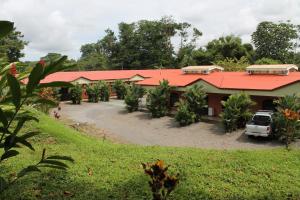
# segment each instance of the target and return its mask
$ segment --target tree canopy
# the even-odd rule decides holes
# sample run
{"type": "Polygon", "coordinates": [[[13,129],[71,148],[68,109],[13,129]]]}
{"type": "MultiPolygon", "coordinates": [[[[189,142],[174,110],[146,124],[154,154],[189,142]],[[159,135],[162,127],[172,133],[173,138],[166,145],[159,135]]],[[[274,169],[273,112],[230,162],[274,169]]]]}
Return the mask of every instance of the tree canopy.
{"type": "Polygon", "coordinates": [[[264,21],[264,22],[259,23],[257,27],[255,32],[253,32],[252,37],[252,41],[256,48],[256,55],[257,59],[266,58],[270,58],[274,60],[279,60],[284,63],[292,62],[294,51],[297,46],[296,39],[300,38],[298,34],[299,27],[288,22],[273,23],[273,22],[264,21]]]}
{"type": "Polygon", "coordinates": [[[0,39],[0,58],[4,58],[5,61],[10,62],[14,62],[19,61],[20,58],[24,57],[24,53],[22,51],[28,43],[28,42],[23,39],[25,37],[24,36],[21,32],[16,30],[16,28],[14,28],[14,30],[6,36],[0,39]]]}

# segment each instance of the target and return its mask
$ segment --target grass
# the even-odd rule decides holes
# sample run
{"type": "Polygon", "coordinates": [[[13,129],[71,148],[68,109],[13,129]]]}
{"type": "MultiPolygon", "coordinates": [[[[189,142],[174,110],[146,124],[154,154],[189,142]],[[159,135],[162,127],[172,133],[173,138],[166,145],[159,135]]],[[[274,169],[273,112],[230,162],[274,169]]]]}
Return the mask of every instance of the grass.
{"type": "Polygon", "coordinates": [[[21,148],[21,155],[7,161],[0,168],[1,173],[10,176],[12,172],[18,172],[21,168],[34,163],[39,160],[42,149],[47,147],[47,153],[52,155],[56,154],[72,156],[76,162],[70,165],[70,169],[66,172],[57,170],[46,169],[41,173],[34,173],[19,180],[9,189],[1,195],[0,199],[105,199],[151,199],[151,194],[148,187],[148,178],[144,174],[140,163],[156,161],[156,159],[162,159],[171,166],[170,171],[174,173],[180,172],[180,184],[171,196],[171,199],[300,199],[300,153],[299,149],[288,151],[284,149],[262,150],[206,150],[191,148],[159,147],[144,147],[133,145],[114,144],[108,141],[93,138],[80,133],[45,115],[37,112],[36,114],[40,119],[40,123],[30,124],[28,128],[39,128],[43,133],[33,140],[35,152],[21,148]]]}

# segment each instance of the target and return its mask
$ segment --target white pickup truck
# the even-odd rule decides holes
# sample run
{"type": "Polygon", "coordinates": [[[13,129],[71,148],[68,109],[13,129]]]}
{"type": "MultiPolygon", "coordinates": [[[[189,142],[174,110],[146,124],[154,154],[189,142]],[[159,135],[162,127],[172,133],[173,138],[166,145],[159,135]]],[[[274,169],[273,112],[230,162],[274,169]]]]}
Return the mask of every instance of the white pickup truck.
{"type": "Polygon", "coordinates": [[[246,124],[246,129],[245,134],[249,136],[255,136],[268,137],[272,135],[273,133],[273,111],[266,110],[262,110],[257,112],[253,115],[251,122],[250,120],[250,122],[246,124]]]}

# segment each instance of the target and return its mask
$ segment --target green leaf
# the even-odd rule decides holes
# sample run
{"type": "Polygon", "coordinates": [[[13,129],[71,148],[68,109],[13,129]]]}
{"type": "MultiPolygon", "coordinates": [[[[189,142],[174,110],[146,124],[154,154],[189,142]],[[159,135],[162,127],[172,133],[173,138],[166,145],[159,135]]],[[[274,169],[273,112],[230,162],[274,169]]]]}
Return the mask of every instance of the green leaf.
{"type": "Polygon", "coordinates": [[[1,157],[1,160],[7,159],[8,158],[13,157],[19,154],[19,152],[15,150],[10,150],[6,151],[1,157]]]}
{"type": "Polygon", "coordinates": [[[39,83],[42,78],[43,73],[44,69],[42,65],[38,63],[37,65],[36,63],[36,65],[31,72],[29,76],[29,79],[26,87],[26,91],[27,95],[32,93],[34,89],[38,86],[39,83]]]}
{"type": "Polygon", "coordinates": [[[18,178],[22,177],[29,173],[34,172],[42,172],[37,168],[39,167],[35,166],[31,165],[33,166],[29,166],[23,169],[19,172],[17,176],[18,176],[18,178]]]}
{"type": "Polygon", "coordinates": [[[34,136],[38,135],[39,132],[35,131],[31,131],[33,132],[29,132],[19,137],[22,139],[25,140],[34,136]]]}
{"type": "Polygon", "coordinates": [[[58,81],[55,82],[45,83],[40,84],[38,87],[38,88],[53,87],[73,87],[74,85],[68,82],[58,81]]]}
{"type": "Polygon", "coordinates": [[[69,167],[64,163],[56,160],[49,160],[45,159],[40,162],[43,163],[53,165],[62,167],[67,168],[69,167]]]}
{"type": "Polygon", "coordinates": [[[66,168],[64,167],[53,165],[40,165],[39,167],[53,168],[55,169],[66,170],[66,168]]]}
{"type": "Polygon", "coordinates": [[[13,31],[13,26],[15,25],[11,22],[7,21],[0,21],[0,39],[4,37],[9,34],[9,33],[13,31]]]}
{"type": "Polygon", "coordinates": [[[62,57],[51,63],[49,64],[51,65],[46,66],[44,73],[43,77],[44,76],[45,77],[50,74],[60,71],[62,71],[65,67],[64,68],[63,63],[67,60],[67,56],[62,56],[62,57]]]}
{"type": "Polygon", "coordinates": [[[2,123],[5,128],[8,124],[8,121],[5,114],[1,108],[0,109],[0,120],[2,123]]]}
{"type": "Polygon", "coordinates": [[[7,76],[7,80],[10,90],[10,91],[12,95],[12,99],[13,103],[17,109],[20,105],[21,99],[21,93],[20,84],[16,78],[12,75],[8,73],[7,76]]]}
{"type": "Polygon", "coordinates": [[[74,159],[68,156],[49,156],[51,157],[47,157],[47,159],[62,160],[73,162],[74,162],[74,159]]]}
{"type": "Polygon", "coordinates": [[[35,150],[31,144],[27,141],[23,139],[19,138],[17,138],[17,142],[21,143],[22,144],[27,147],[33,151],[35,151],[35,150]]]}

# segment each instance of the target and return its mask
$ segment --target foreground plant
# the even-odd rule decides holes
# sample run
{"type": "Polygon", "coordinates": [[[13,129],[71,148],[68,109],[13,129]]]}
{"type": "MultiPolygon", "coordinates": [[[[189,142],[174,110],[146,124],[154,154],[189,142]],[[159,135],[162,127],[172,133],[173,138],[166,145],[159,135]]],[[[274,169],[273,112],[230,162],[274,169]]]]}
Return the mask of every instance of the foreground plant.
{"type": "MultiPolygon", "coordinates": [[[[18,149],[24,146],[34,151],[34,147],[30,144],[30,139],[39,133],[36,131],[24,131],[23,126],[29,121],[38,121],[34,114],[24,108],[27,105],[50,104],[55,103],[48,99],[44,99],[40,92],[45,88],[58,87],[70,87],[71,84],[63,82],[39,83],[42,79],[51,74],[64,69],[63,62],[67,59],[66,55],[54,61],[46,62],[42,60],[38,62],[29,74],[21,74],[17,75],[16,70],[16,63],[9,64],[0,68],[0,87],[1,91],[0,102],[0,149],[1,154],[0,163],[0,167],[6,160],[19,155],[18,149]]],[[[47,167],[65,170],[68,166],[62,161],[69,161],[73,162],[72,158],[64,156],[46,156],[46,151],[44,150],[40,161],[21,170],[13,180],[6,180],[3,173],[0,176],[0,193],[6,189],[17,180],[31,172],[39,172],[41,167],[47,167]]],[[[5,36],[13,30],[13,23],[5,21],[0,21],[0,38],[5,36]]]]}
{"type": "Polygon", "coordinates": [[[277,105],[276,109],[279,111],[275,113],[274,122],[275,122],[276,130],[277,137],[281,140],[285,142],[286,148],[289,148],[290,143],[295,140],[295,138],[300,136],[300,99],[297,95],[293,94],[294,95],[288,95],[275,101],[277,105]]]}
{"type": "Polygon", "coordinates": [[[164,166],[164,161],[160,160],[156,161],[158,162],[152,163],[142,163],[143,168],[146,175],[147,174],[150,178],[149,185],[151,189],[152,193],[153,200],[167,200],[167,199],[171,193],[172,192],[174,191],[179,182],[178,175],[174,176],[169,175],[167,171],[168,171],[169,166],[164,166]]]}
{"type": "Polygon", "coordinates": [[[250,119],[252,115],[251,108],[255,104],[251,99],[249,95],[245,93],[238,93],[230,96],[227,101],[222,101],[222,105],[224,106],[224,109],[221,115],[223,125],[226,132],[231,132],[236,130],[240,128],[244,128],[246,124],[250,119]]]}

